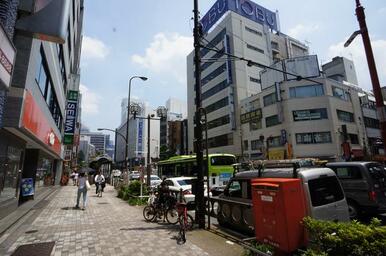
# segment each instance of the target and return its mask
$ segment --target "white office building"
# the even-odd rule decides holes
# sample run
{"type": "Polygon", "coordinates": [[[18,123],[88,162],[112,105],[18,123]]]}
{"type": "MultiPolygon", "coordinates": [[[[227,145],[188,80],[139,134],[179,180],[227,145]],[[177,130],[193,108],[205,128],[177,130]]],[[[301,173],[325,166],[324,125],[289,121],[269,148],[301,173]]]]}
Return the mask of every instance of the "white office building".
{"type": "MultiPolygon", "coordinates": [[[[130,100],[134,103],[138,104],[139,108],[139,111],[136,116],[136,119],[130,114],[129,129],[129,140],[128,157],[130,166],[135,166],[144,165],[147,163],[148,141],[148,137],[150,140],[150,158],[158,158],[160,149],[159,142],[160,144],[160,121],[157,117],[156,112],[147,102],[135,100],[130,100]],[[150,120],[150,139],[148,136],[148,121],[147,119],[148,115],[154,115],[155,120],[150,120]]],[[[118,133],[116,135],[115,142],[116,146],[115,159],[117,163],[124,167],[125,155],[125,140],[127,129],[126,121],[127,119],[127,99],[122,99],[122,110],[121,114],[122,118],[122,123],[117,129],[118,133]],[[124,102],[126,102],[126,108],[124,108],[124,102]]]]}
{"type": "MultiPolygon", "coordinates": [[[[235,1],[217,1],[202,19],[204,32],[210,31],[204,37],[202,42],[206,47],[214,49],[201,48],[201,56],[203,60],[201,67],[202,106],[206,109],[208,117],[208,143],[210,152],[231,153],[241,156],[240,103],[242,99],[261,92],[261,82],[260,73],[262,69],[256,66],[250,66],[244,61],[232,61],[224,55],[222,51],[248,59],[261,64],[269,66],[281,59],[304,55],[308,55],[308,47],[299,41],[279,32],[278,15],[250,1],[246,4],[234,5],[235,1]],[[266,18],[258,16],[262,13],[266,18]],[[217,61],[211,61],[207,59],[214,59],[217,61]]],[[[195,113],[195,94],[194,51],[187,56],[188,90],[187,94],[188,104],[189,150],[193,152],[194,126],[193,118],[195,113]]]]}

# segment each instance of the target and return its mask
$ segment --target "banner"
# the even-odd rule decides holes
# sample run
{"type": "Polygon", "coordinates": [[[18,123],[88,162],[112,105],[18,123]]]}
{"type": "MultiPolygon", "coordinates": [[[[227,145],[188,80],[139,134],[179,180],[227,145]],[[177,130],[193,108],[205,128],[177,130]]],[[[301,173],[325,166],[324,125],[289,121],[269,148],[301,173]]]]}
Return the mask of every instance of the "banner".
{"type": "Polygon", "coordinates": [[[21,181],[21,190],[22,196],[29,196],[34,195],[34,187],[33,178],[23,178],[21,181]]]}

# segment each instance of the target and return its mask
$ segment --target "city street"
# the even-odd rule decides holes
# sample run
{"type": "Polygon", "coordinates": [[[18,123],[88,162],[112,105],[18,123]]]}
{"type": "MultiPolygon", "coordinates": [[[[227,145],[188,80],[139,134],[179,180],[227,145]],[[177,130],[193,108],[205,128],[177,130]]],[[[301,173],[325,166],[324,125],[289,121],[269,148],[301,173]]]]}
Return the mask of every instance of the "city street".
{"type": "Polygon", "coordinates": [[[33,244],[45,242],[55,242],[51,255],[216,255],[229,256],[242,254],[242,248],[237,245],[207,231],[195,230],[188,233],[186,243],[182,245],[177,245],[176,236],[178,231],[176,226],[167,225],[162,223],[149,223],[144,221],[142,214],[142,207],[130,206],[124,201],[116,197],[116,193],[112,187],[106,187],[106,191],[100,199],[94,193],[94,186],[89,192],[89,201],[86,211],[74,209],[76,198],[76,186],[65,186],[58,189],[36,205],[27,214],[4,233],[0,240],[0,255],[10,255],[20,246],[26,244],[33,244]]]}

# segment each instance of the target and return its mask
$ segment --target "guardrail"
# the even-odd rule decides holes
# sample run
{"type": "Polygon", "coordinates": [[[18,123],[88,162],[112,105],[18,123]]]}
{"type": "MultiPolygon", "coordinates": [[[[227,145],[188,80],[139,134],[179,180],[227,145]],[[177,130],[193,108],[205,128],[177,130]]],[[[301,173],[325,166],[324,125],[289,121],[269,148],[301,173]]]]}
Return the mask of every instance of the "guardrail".
{"type": "MultiPolygon", "coordinates": [[[[237,201],[215,197],[209,197],[209,213],[211,217],[216,217],[220,225],[226,224],[237,227],[239,229],[247,231],[254,231],[254,221],[253,214],[252,203],[237,201]]],[[[207,205],[207,197],[205,199],[207,205]]],[[[208,210],[206,208],[206,215],[207,213],[208,210]]]]}

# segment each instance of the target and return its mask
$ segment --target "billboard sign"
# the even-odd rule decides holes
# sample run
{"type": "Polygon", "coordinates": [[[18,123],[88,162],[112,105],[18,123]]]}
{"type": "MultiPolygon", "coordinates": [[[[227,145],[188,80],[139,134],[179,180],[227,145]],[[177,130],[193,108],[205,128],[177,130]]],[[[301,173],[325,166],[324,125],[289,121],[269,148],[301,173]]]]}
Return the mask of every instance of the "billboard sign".
{"type": "Polygon", "coordinates": [[[7,88],[10,86],[12,74],[13,72],[14,64],[16,53],[16,51],[11,41],[0,24],[0,89],[1,87],[2,86],[7,88]]]}
{"type": "Polygon", "coordinates": [[[250,122],[254,120],[258,120],[262,119],[262,113],[261,109],[257,109],[246,113],[241,114],[240,116],[240,120],[241,124],[249,123],[250,122]]]}
{"type": "Polygon", "coordinates": [[[34,183],[33,178],[23,178],[21,181],[21,192],[22,196],[29,196],[34,195],[34,183]]]}
{"type": "MultiPolygon", "coordinates": [[[[317,57],[317,55],[309,55],[307,56],[303,56],[284,60],[285,71],[292,74],[295,74],[304,78],[320,77],[320,72],[317,57]]],[[[295,80],[298,78],[295,76],[286,74],[287,80],[295,80]]]]}
{"type": "Polygon", "coordinates": [[[228,11],[232,11],[255,22],[265,25],[272,29],[277,31],[278,29],[276,13],[269,10],[249,0],[217,0],[215,3],[203,17],[200,21],[202,25],[203,32],[206,33],[212,28],[214,24],[218,22],[221,17],[228,11]]]}
{"type": "Polygon", "coordinates": [[[143,121],[144,120],[140,119],[138,121],[138,133],[137,150],[137,155],[140,156],[142,155],[143,147],[143,121]]]}
{"type": "Polygon", "coordinates": [[[66,117],[64,129],[64,139],[63,141],[64,145],[69,145],[74,143],[74,135],[76,127],[77,120],[78,100],[78,92],[76,91],[69,91],[67,97],[66,117]]]}
{"type": "Polygon", "coordinates": [[[280,70],[283,71],[283,65],[281,61],[280,61],[270,66],[275,69],[271,69],[267,68],[260,72],[261,84],[261,89],[263,90],[274,85],[276,84],[274,83],[279,83],[283,81],[284,81],[284,73],[276,70],[280,70]]]}

